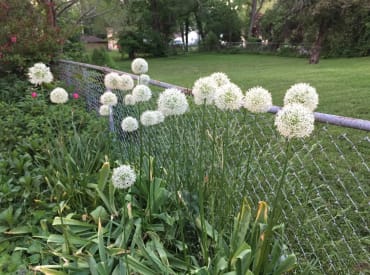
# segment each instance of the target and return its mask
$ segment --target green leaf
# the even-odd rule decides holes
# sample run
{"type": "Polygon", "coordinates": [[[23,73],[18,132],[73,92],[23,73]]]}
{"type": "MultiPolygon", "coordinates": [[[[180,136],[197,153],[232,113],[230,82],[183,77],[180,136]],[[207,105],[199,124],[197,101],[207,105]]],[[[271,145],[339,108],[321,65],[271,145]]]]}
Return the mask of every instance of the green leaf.
{"type": "Polygon", "coordinates": [[[109,215],[103,206],[99,206],[93,210],[90,214],[94,221],[97,223],[99,222],[99,218],[102,221],[107,221],[109,219],[109,215]]]}
{"type": "MultiPolygon", "coordinates": [[[[46,275],[67,275],[67,273],[64,273],[64,272],[52,269],[50,269],[54,266],[38,266],[34,268],[36,269],[35,270],[39,271],[45,274],[46,275]]],[[[62,267],[57,265],[55,266],[53,267],[55,268],[60,268],[62,267]]]]}
{"type": "Polygon", "coordinates": [[[97,186],[100,191],[103,191],[108,180],[110,173],[110,166],[109,162],[106,161],[103,165],[99,172],[98,184],[97,186]]]}
{"type": "Polygon", "coordinates": [[[14,235],[27,234],[32,233],[32,228],[27,226],[21,226],[13,228],[8,231],[4,232],[4,234],[14,235]]]}
{"type": "Polygon", "coordinates": [[[123,258],[127,261],[127,265],[131,268],[130,269],[135,271],[139,273],[140,274],[151,275],[155,275],[159,274],[152,269],[152,268],[147,266],[140,262],[136,259],[131,256],[132,255],[127,255],[127,257],[123,258]]]}
{"type": "Polygon", "coordinates": [[[249,230],[251,215],[251,209],[247,201],[244,197],[240,212],[238,214],[235,218],[234,223],[233,232],[231,236],[231,242],[230,253],[233,254],[237,251],[235,250],[239,248],[240,244],[244,242],[248,231],[249,230]]]}
{"type": "Polygon", "coordinates": [[[296,254],[290,254],[279,263],[276,269],[273,274],[274,275],[279,275],[291,270],[295,267],[297,263],[297,259],[295,255],[296,254]]]}

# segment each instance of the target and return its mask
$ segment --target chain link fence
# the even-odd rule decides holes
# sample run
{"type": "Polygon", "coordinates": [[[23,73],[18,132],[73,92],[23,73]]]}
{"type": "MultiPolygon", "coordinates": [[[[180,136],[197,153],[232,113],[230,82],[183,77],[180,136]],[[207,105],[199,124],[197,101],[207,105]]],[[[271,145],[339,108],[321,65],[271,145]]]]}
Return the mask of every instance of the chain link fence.
{"type": "MultiPolygon", "coordinates": [[[[370,181],[370,121],[339,117],[327,114],[314,113],[317,121],[314,133],[309,139],[294,141],[292,147],[294,154],[289,164],[289,171],[285,190],[282,215],[289,248],[297,255],[299,264],[296,273],[302,274],[308,266],[314,266],[310,273],[317,274],[370,274],[370,238],[369,231],[370,211],[369,187],[370,181]]],[[[192,170],[193,162],[199,155],[199,147],[212,148],[213,159],[217,159],[215,167],[206,160],[205,165],[212,165],[216,175],[222,166],[227,173],[225,178],[234,191],[227,199],[240,202],[244,193],[254,207],[259,200],[272,201],[274,184],[278,181],[283,168],[282,163],[285,156],[284,142],[273,127],[274,116],[269,113],[257,116],[241,111],[229,114],[214,111],[210,108],[206,110],[191,105],[191,110],[179,119],[173,119],[171,123],[163,123],[158,127],[143,130],[143,134],[149,142],[143,150],[156,157],[159,166],[165,170],[171,167],[183,167],[179,171],[166,173],[170,182],[177,182],[184,178],[197,182],[192,170]],[[199,145],[201,132],[194,130],[205,126],[199,118],[203,114],[206,118],[206,144],[199,145]],[[176,145],[176,160],[170,158],[171,144],[175,139],[176,145]],[[226,130],[228,134],[228,141],[224,140],[226,130]]],[[[88,110],[98,113],[100,105],[99,99],[104,90],[104,75],[109,72],[125,73],[103,67],[67,61],[62,61],[55,65],[53,72],[57,78],[85,97],[88,110]]],[[[122,155],[129,159],[140,153],[137,135],[124,133],[120,126],[121,120],[128,115],[139,117],[144,110],[155,109],[155,100],[162,88],[174,87],[189,93],[188,89],[157,81],[151,80],[154,100],[139,107],[122,105],[124,93],[118,92],[119,104],[114,107],[109,122],[110,130],[116,132],[122,148],[122,155]]],[[[220,208],[219,217],[223,215],[222,201],[213,205],[220,208]]],[[[210,187],[209,192],[227,192],[216,187],[210,187]]],[[[276,113],[279,107],[274,106],[269,112],[276,113]]]]}

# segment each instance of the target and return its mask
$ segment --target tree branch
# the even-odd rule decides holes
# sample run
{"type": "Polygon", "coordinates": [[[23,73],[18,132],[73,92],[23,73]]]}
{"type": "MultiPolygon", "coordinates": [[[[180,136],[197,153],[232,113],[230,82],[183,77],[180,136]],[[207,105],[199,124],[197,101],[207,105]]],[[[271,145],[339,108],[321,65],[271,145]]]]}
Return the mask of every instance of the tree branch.
{"type": "Polygon", "coordinates": [[[55,10],[61,9],[61,10],[57,12],[57,17],[59,16],[70,8],[78,2],[78,0],[72,0],[65,2],[61,4],[57,7],[56,8],[55,10]]]}

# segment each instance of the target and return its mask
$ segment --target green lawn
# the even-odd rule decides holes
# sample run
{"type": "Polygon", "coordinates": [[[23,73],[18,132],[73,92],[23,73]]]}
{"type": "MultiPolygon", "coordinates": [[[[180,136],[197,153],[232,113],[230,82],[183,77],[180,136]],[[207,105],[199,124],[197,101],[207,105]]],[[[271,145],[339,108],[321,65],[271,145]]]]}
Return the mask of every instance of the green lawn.
{"type": "MultiPolygon", "coordinates": [[[[190,88],[197,78],[219,71],[224,72],[229,75],[230,79],[237,84],[244,90],[257,85],[262,86],[272,93],[274,104],[281,106],[285,92],[290,86],[298,82],[306,82],[316,87],[320,97],[320,103],[317,111],[320,112],[365,119],[370,119],[370,57],[358,58],[322,59],[318,65],[309,65],[307,59],[260,55],[240,54],[236,55],[226,54],[192,54],[163,58],[155,58],[149,59],[149,74],[154,79],[190,88]]],[[[130,72],[130,60],[121,61],[114,53],[115,68],[125,71],[130,72]]]]}

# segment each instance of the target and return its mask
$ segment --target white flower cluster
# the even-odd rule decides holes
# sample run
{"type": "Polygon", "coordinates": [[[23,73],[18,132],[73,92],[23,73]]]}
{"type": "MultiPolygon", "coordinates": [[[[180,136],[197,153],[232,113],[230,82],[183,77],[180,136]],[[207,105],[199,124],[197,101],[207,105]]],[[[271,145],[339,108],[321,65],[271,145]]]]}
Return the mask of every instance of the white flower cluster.
{"type": "Polygon", "coordinates": [[[125,118],[124,118],[121,123],[121,127],[123,131],[130,132],[136,131],[139,127],[139,125],[137,119],[133,117],[129,116],[125,118]]]}
{"type": "Polygon", "coordinates": [[[228,76],[224,73],[220,72],[217,72],[210,75],[210,77],[215,81],[218,86],[218,87],[228,84],[230,84],[230,80],[228,76]]]}
{"type": "Polygon", "coordinates": [[[145,85],[149,85],[150,83],[150,76],[146,74],[141,74],[139,77],[139,84],[145,85]]]}
{"type": "Polygon", "coordinates": [[[160,94],[157,102],[158,106],[158,110],[162,112],[164,116],[181,115],[185,113],[188,109],[189,106],[186,98],[185,94],[180,91],[180,90],[174,88],[170,88],[165,90],[160,94]]]}
{"type": "Polygon", "coordinates": [[[218,85],[214,78],[210,77],[205,77],[198,79],[194,84],[194,85],[192,89],[192,93],[194,97],[194,103],[198,105],[205,104],[210,105],[208,104],[213,104],[215,99],[215,93],[218,87],[218,85]]]}
{"type": "Polygon", "coordinates": [[[149,101],[152,96],[152,93],[149,87],[145,85],[139,84],[133,89],[132,94],[135,101],[136,102],[142,102],[149,101]]]}
{"type": "Polygon", "coordinates": [[[52,103],[59,104],[63,104],[67,102],[68,100],[68,94],[65,89],[58,87],[54,89],[53,89],[51,93],[50,94],[50,99],[52,103]]]}
{"type": "Polygon", "coordinates": [[[251,112],[256,113],[262,113],[267,112],[272,105],[272,98],[270,93],[265,89],[257,86],[252,88],[247,91],[245,96],[244,99],[244,107],[251,112]]]}
{"type": "Polygon", "coordinates": [[[105,91],[100,97],[100,103],[104,105],[116,106],[114,105],[116,105],[118,101],[117,97],[114,93],[110,91],[105,91]]]}
{"type": "Polygon", "coordinates": [[[318,102],[318,95],[315,88],[306,83],[299,83],[290,87],[287,91],[284,98],[284,105],[286,105],[294,103],[301,104],[303,105],[310,110],[313,111],[317,108],[318,102]]]}
{"type": "Polygon", "coordinates": [[[240,108],[243,104],[243,94],[240,88],[236,85],[232,83],[230,83],[219,87],[216,91],[215,98],[215,104],[219,109],[224,110],[236,110],[240,108]]]}
{"type": "Polygon", "coordinates": [[[137,58],[132,61],[131,66],[132,71],[136,74],[145,74],[148,70],[148,64],[145,59],[141,58],[137,58]]]}
{"type": "Polygon", "coordinates": [[[134,96],[131,94],[127,94],[124,98],[124,103],[125,105],[132,106],[136,104],[136,102],[134,96]]]}
{"type": "Polygon", "coordinates": [[[151,126],[156,125],[163,122],[164,121],[164,117],[163,113],[159,111],[154,111],[148,110],[144,112],[143,112],[140,118],[140,122],[145,126],[151,126]]]}
{"type": "Polygon", "coordinates": [[[275,121],[275,125],[277,129],[281,135],[290,139],[295,137],[299,138],[306,137],[310,135],[314,129],[314,115],[311,110],[300,104],[293,103],[286,106],[279,111],[276,116],[275,121]]]}
{"type": "Polygon", "coordinates": [[[114,89],[120,89],[122,85],[121,86],[122,82],[121,78],[118,73],[113,72],[106,74],[104,78],[104,83],[106,88],[109,89],[113,90],[114,89]]]}
{"type": "Polygon", "coordinates": [[[112,180],[112,184],[113,184],[115,188],[122,189],[126,189],[133,185],[135,183],[136,179],[136,175],[134,170],[128,165],[122,165],[118,167],[113,169],[112,180]]]}
{"type": "Polygon", "coordinates": [[[51,72],[49,67],[48,67],[43,63],[36,63],[36,64],[28,69],[28,75],[27,73],[30,82],[33,84],[37,85],[41,85],[43,83],[51,83],[53,80],[53,76],[51,72]]]}
{"type": "Polygon", "coordinates": [[[120,90],[127,91],[132,90],[134,87],[134,81],[130,75],[125,75],[125,74],[120,76],[121,80],[120,90]]]}
{"type": "Polygon", "coordinates": [[[102,116],[109,116],[110,112],[109,107],[109,105],[101,105],[99,109],[99,114],[102,116]]]}

